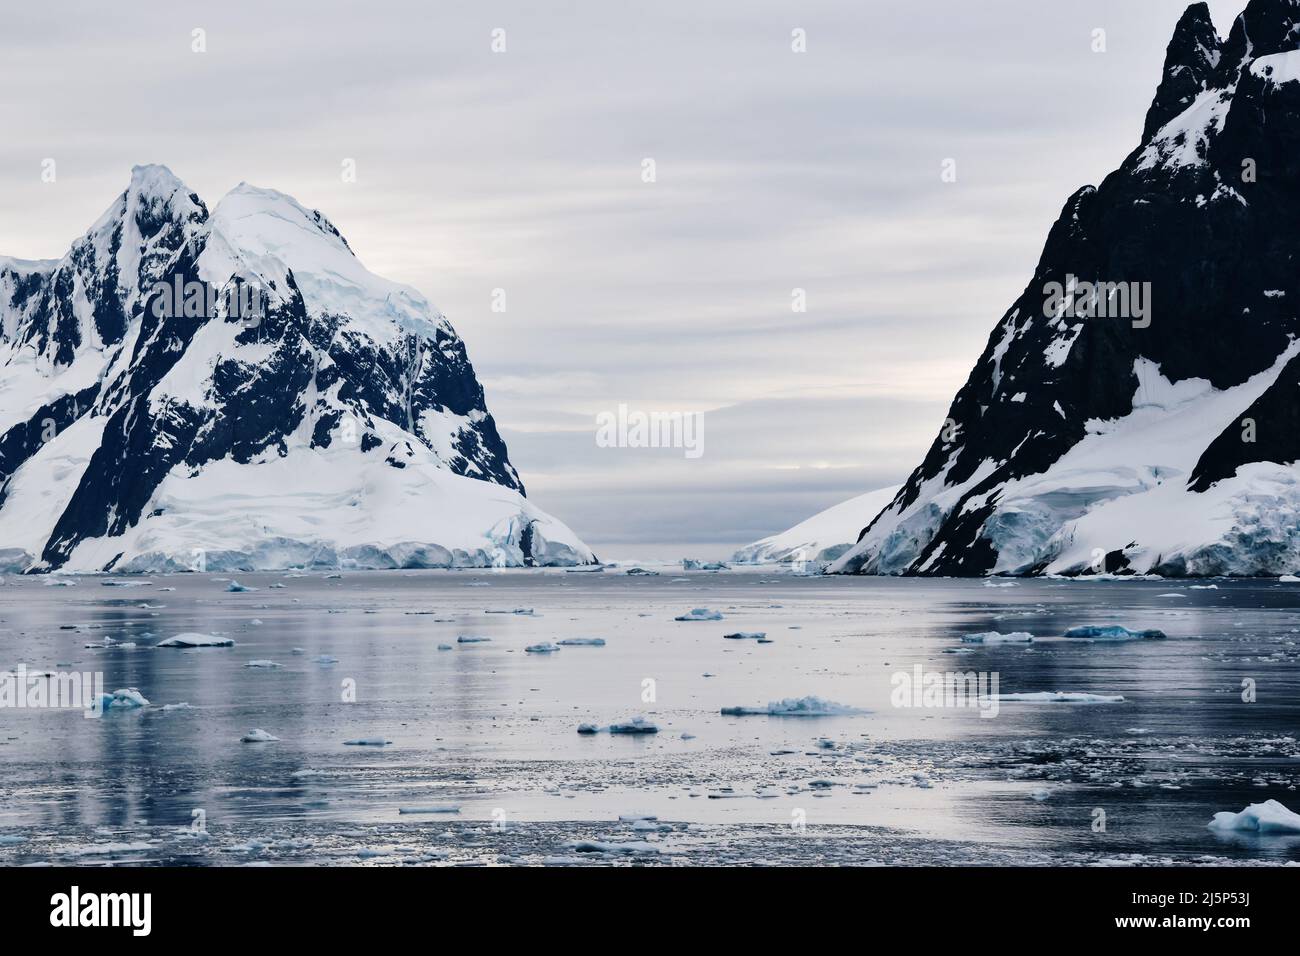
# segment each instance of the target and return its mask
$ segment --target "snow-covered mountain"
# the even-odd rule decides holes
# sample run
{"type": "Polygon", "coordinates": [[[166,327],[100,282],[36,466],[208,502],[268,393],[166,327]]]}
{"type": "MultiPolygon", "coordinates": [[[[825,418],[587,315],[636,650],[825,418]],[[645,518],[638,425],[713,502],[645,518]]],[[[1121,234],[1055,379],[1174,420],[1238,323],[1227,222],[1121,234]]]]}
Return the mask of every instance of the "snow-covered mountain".
{"type": "Polygon", "coordinates": [[[587,563],[593,554],[567,527],[528,503],[457,332],[418,292],[369,273],[328,219],[281,193],[240,184],[212,210],[162,165],[135,167],[129,187],[59,261],[0,260],[0,567],[9,570],[150,571],[204,567],[210,570],[300,567],[412,567],[587,563]],[[158,302],[165,289],[194,287],[221,290],[216,307],[188,317],[158,302]],[[258,289],[266,307],[260,321],[237,315],[235,291],[258,289]]]}
{"type": "Polygon", "coordinates": [[[1217,36],[1205,3],[1190,5],[1177,24],[1140,142],[1115,173],[1071,196],[1052,230],[1030,284],[997,324],[925,458],[893,500],[831,571],[896,574],[1154,572],[1167,575],[1268,575],[1300,572],[1300,112],[1300,0],[1251,0],[1224,40],[1217,36]]]}
{"type": "Polygon", "coordinates": [[[846,553],[856,542],[861,531],[898,494],[898,486],[866,493],[822,511],[785,531],[762,539],[734,553],[731,561],[738,564],[804,564],[808,570],[818,570],[846,553]]]}

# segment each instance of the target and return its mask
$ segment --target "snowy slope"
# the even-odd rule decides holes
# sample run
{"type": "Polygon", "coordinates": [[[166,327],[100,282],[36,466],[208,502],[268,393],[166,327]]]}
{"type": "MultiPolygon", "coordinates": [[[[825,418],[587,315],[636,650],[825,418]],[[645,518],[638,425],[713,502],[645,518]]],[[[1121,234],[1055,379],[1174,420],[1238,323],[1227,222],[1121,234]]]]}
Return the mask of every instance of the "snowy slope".
{"type": "Polygon", "coordinates": [[[1116,172],[1072,195],[1049,234],[1030,284],[996,325],[924,460],[853,548],[830,567],[831,572],[929,575],[1121,573],[1275,575],[1300,572],[1300,464],[1300,234],[1300,0],[1251,0],[1224,40],[1217,37],[1205,3],[1192,4],[1178,21],[1140,142],[1116,172]],[[1146,315],[1098,313],[1079,283],[1120,283],[1130,290],[1145,286],[1146,315]],[[1053,284],[1067,293],[1057,300],[1048,293],[1053,284]]]}
{"type": "Polygon", "coordinates": [[[736,552],[731,560],[736,564],[758,564],[804,562],[820,567],[838,558],[852,547],[861,531],[897,495],[898,487],[893,487],[869,492],[829,508],[782,532],[762,539],[736,552]]]}
{"type": "Polygon", "coordinates": [[[369,274],[330,221],[283,194],[240,184],[212,212],[164,166],[136,167],[128,188],[60,261],[0,260],[0,565],[12,570],[159,570],[185,568],[402,567],[586,563],[594,557],[568,528],[527,502],[458,334],[418,291],[369,274]],[[241,321],[222,303],[214,315],[161,316],[153,307],[157,284],[178,280],[228,291],[244,284],[264,292],[269,310],[259,323],[241,321]]]}

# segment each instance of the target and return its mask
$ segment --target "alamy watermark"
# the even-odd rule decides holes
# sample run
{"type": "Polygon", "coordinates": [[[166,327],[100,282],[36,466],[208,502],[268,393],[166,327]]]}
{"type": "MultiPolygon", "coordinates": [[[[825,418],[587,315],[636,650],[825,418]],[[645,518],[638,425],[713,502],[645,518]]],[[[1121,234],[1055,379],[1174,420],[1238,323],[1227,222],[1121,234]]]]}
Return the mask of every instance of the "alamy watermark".
{"type": "Polygon", "coordinates": [[[0,709],[80,709],[88,719],[102,716],[104,701],[104,677],[102,672],[48,671],[28,671],[25,664],[20,664],[12,671],[0,671],[0,709]]]}
{"type": "Polygon", "coordinates": [[[604,411],[596,416],[596,445],[603,448],[682,448],[686,459],[697,459],[703,455],[703,412],[648,412],[629,409],[627,404],[619,404],[616,412],[604,411]]]}
{"type": "Polygon", "coordinates": [[[224,290],[199,280],[185,280],[177,273],[170,282],[159,282],[151,290],[153,316],[160,319],[183,318],[210,319],[219,317],[224,304],[226,317],[240,320],[250,327],[258,327],[268,311],[268,297],[264,290],[245,282],[238,282],[224,290]]]}
{"type": "Polygon", "coordinates": [[[1131,319],[1133,328],[1148,328],[1151,323],[1151,282],[1093,282],[1082,280],[1072,274],[1067,274],[1065,284],[1055,281],[1045,283],[1043,290],[1045,298],[1043,312],[1047,318],[1118,318],[1131,319]]]}
{"type": "Polygon", "coordinates": [[[911,672],[901,671],[894,673],[891,678],[892,689],[890,700],[893,707],[934,709],[947,708],[974,708],[979,710],[981,717],[990,718],[998,715],[1000,678],[999,672],[949,672],[927,671],[918,663],[911,672]]]}

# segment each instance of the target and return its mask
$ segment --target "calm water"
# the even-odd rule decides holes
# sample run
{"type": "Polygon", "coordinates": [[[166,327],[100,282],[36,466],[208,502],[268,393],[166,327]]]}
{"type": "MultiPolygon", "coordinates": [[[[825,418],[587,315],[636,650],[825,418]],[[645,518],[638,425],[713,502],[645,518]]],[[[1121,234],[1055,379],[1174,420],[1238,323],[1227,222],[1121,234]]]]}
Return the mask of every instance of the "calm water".
{"type": "Polygon", "coordinates": [[[1300,812],[1300,585],[1274,582],[1022,582],[1003,588],[972,581],[812,578],[758,571],[713,574],[662,569],[659,576],[543,571],[237,575],[253,591],[228,593],[226,575],[155,576],[123,589],[85,577],[69,588],[11,576],[0,589],[0,667],[104,673],[105,689],[136,688],[151,704],[86,720],[78,710],[0,708],[0,862],[123,862],[559,863],[576,861],[929,863],[1300,860],[1300,839],[1222,838],[1204,827],[1213,813],[1273,798],[1300,812]],[[971,708],[895,708],[892,676],[914,669],[997,673],[1002,694],[1059,691],[1124,696],[1120,703],[1003,703],[992,720],[971,708]],[[812,694],[865,712],[819,717],[722,716],[720,709],[812,694]],[[1112,643],[1060,639],[1075,624],[1114,624],[1165,630],[1168,640],[1112,643]],[[605,726],[640,714],[659,725],[657,735],[577,734],[580,722],[605,726]],[[157,649],[152,644],[183,631],[232,637],[233,648],[157,649]],[[963,633],[1030,631],[1032,644],[958,647],[963,633]],[[566,646],[554,654],[525,653],[525,646],[573,638],[604,638],[605,646],[566,646]],[[674,617],[698,606],[722,612],[723,621],[678,623],[674,617]],[[722,638],[735,631],[764,631],[771,643],[722,638]],[[240,743],[254,727],[281,738],[273,743],[240,743]],[[575,839],[620,845],[620,851],[590,853],[575,839]],[[344,745],[361,737],[391,741],[384,747],[344,745]],[[1242,679],[1254,680],[1256,701],[1242,701],[1242,679]],[[107,637],[136,647],[87,648],[107,637]],[[435,806],[460,812],[402,814],[435,806]]]}

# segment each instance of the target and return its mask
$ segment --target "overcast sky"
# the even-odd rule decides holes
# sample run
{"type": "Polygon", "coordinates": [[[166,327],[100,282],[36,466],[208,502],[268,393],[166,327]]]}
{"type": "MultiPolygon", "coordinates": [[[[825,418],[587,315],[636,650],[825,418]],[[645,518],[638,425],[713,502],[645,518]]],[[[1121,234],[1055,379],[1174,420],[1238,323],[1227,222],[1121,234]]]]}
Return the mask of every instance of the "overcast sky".
{"type": "MultiPolygon", "coordinates": [[[[125,186],[133,163],[164,162],[211,205],[241,180],[287,192],[330,217],[371,270],[421,289],[461,332],[530,498],[568,523],[604,557],[718,556],[851,496],[901,481],[919,460],[995,323],[1029,280],[1047,231],[1070,192],[1101,180],[1136,144],[1182,0],[947,0],[580,2],[187,2],[7,4],[0,53],[0,255],[59,258],[125,186]],[[596,447],[595,416],[622,403],[634,410],[703,412],[703,454],[596,447]],[[56,159],[57,182],[40,181],[44,158],[56,159]],[[806,289],[807,312],[792,311],[792,289],[806,289]],[[957,182],[942,182],[941,163],[956,159],[957,182]],[[206,53],[192,52],[194,29],[206,31],[206,53]],[[794,29],[806,31],[806,53],[791,50],[794,29]],[[493,289],[505,289],[506,312],[492,311],[493,289]],[[343,182],[343,160],[356,160],[356,182],[343,182]],[[656,182],[643,182],[644,159],[654,159],[656,182]],[[493,30],[504,30],[505,52],[493,52],[493,30]],[[1097,28],[1105,30],[1105,53],[1092,52],[1097,28]]],[[[1210,0],[1217,27],[1224,34],[1245,0],[1210,0]]]]}

